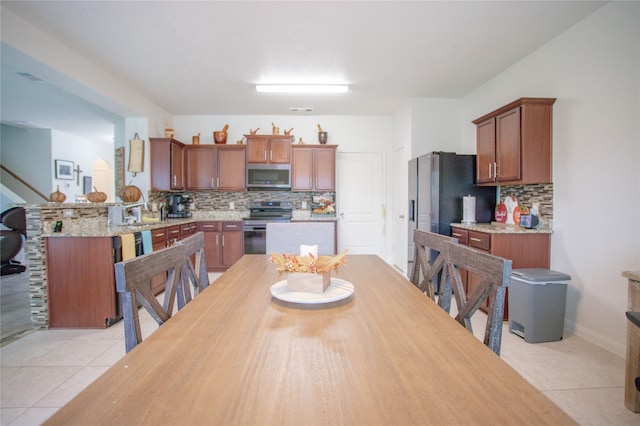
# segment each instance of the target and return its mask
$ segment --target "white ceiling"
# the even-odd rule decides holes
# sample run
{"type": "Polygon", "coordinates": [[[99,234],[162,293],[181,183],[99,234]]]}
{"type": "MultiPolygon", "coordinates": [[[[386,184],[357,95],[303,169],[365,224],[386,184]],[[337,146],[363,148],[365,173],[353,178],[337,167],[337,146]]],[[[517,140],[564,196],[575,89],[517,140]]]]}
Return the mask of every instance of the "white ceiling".
{"type": "MultiPolygon", "coordinates": [[[[174,115],[290,114],[289,107],[312,107],[313,114],[350,115],[390,115],[409,98],[460,98],[601,7],[605,2],[583,1],[235,1],[3,1],[2,5],[133,87],[174,115]],[[350,84],[350,92],[339,95],[277,95],[255,93],[255,83],[302,83],[313,82],[350,84]]],[[[67,120],[53,119],[53,111],[36,111],[25,103],[33,101],[33,95],[26,96],[19,90],[6,90],[5,73],[18,70],[3,56],[2,121],[32,121],[73,133],[78,131],[67,120]],[[6,116],[14,110],[25,116],[6,116]]],[[[77,121],[105,120],[109,113],[92,111],[87,118],[77,111],[77,121]]],[[[61,95],[60,102],[50,105],[60,110],[70,100],[61,95]]],[[[47,85],[30,84],[31,89],[41,89],[47,85]]]]}

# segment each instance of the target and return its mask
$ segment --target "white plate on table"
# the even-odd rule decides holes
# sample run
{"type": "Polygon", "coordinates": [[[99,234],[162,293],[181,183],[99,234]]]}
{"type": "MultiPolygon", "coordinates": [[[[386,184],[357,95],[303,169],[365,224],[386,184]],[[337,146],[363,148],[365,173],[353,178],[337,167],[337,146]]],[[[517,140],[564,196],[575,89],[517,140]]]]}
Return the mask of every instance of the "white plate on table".
{"type": "Polygon", "coordinates": [[[345,299],[353,294],[354,290],[354,286],[350,282],[340,279],[331,277],[331,282],[324,293],[296,292],[290,292],[287,288],[287,280],[282,280],[277,282],[271,286],[271,295],[277,299],[288,302],[306,304],[320,304],[333,302],[345,299]]]}

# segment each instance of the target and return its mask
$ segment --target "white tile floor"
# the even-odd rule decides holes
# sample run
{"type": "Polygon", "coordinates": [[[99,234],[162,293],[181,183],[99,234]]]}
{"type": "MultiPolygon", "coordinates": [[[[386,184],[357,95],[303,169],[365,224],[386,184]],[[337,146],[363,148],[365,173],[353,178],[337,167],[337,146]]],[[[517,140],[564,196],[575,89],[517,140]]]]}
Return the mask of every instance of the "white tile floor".
{"type": "MultiPolygon", "coordinates": [[[[34,332],[1,348],[1,400],[0,425],[39,425],[125,354],[122,321],[109,328],[104,330],[50,330],[34,332]]],[[[529,344],[519,337],[509,333],[505,322],[501,357],[564,410],[581,425],[640,425],[640,414],[631,413],[624,407],[624,360],[617,356],[574,335],[565,335],[564,340],[557,342],[529,344]]],[[[142,309],[140,314],[143,337],[158,329],[155,321],[142,309]]],[[[483,333],[484,321],[481,312],[474,320],[476,336],[483,333]]]]}

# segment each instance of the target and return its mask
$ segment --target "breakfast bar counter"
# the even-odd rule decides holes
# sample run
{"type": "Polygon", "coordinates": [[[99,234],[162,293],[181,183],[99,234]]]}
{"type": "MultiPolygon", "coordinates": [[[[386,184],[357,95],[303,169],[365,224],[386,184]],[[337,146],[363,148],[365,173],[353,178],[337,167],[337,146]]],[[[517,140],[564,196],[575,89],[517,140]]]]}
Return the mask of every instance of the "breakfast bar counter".
{"type": "Polygon", "coordinates": [[[486,424],[551,425],[574,424],[572,419],[383,260],[373,255],[354,255],[332,276],[353,284],[355,292],[345,300],[323,304],[300,304],[281,301],[271,296],[271,285],[284,279],[265,255],[245,255],[203,292],[48,420],[46,425],[103,424],[267,425],[410,424],[486,424]]]}

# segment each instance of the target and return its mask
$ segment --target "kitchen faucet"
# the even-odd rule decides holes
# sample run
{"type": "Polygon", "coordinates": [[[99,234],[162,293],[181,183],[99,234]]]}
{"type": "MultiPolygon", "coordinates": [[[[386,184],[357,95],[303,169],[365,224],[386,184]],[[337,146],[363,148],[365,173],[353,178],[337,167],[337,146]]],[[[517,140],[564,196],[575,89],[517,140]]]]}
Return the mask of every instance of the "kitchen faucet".
{"type": "MultiPolygon", "coordinates": [[[[126,210],[137,207],[144,206],[144,209],[147,210],[147,202],[141,202],[139,203],[125,205],[118,203],[113,206],[108,206],[108,226],[113,225],[123,225],[127,224],[132,216],[125,216],[126,210]]],[[[141,213],[139,209],[138,210],[134,217],[136,222],[141,222],[141,213]]]]}

